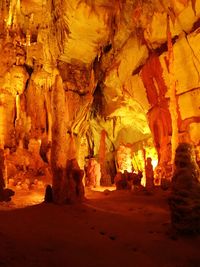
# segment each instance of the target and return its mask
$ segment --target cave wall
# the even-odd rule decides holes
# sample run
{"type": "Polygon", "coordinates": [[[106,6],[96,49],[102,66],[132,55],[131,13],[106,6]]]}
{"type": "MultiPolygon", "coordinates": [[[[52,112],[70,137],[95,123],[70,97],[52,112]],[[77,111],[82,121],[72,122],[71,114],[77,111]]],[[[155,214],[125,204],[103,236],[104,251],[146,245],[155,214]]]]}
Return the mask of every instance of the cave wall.
{"type": "MultiPolygon", "coordinates": [[[[179,142],[184,142],[184,141],[199,145],[200,136],[198,135],[199,123],[200,98],[199,91],[199,71],[200,67],[199,62],[199,47],[194,45],[195,39],[198,43],[199,35],[197,30],[187,35],[184,34],[179,37],[173,45],[174,57],[174,74],[176,82],[177,117],[177,121],[179,132],[179,142]]],[[[153,134],[156,145],[160,151],[161,162],[170,161],[165,158],[162,160],[162,156],[167,154],[161,150],[167,149],[167,143],[169,146],[172,132],[171,125],[171,119],[169,107],[169,100],[170,96],[168,91],[169,85],[169,75],[166,57],[167,52],[163,52],[160,56],[152,55],[142,69],[140,75],[147,93],[146,96],[150,105],[150,108],[147,113],[150,127],[153,134]]]]}

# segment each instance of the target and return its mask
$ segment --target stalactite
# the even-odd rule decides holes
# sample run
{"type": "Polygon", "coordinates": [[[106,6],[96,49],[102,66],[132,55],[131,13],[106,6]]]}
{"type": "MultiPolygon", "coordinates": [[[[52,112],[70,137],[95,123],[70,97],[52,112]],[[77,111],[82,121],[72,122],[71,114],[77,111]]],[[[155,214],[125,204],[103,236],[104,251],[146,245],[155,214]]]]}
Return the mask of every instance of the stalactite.
{"type": "Polygon", "coordinates": [[[115,131],[117,123],[117,117],[113,117],[113,138],[115,138],[115,131]]]}
{"type": "Polygon", "coordinates": [[[52,139],[52,117],[53,103],[51,95],[52,93],[52,89],[55,82],[55,78],[58,73],[57,69],[53,66],[52,70],[51,68],[52,73],[47,75],[45,83],[44,93],[45,105],[47,116],[47,132],[48,142],[51,143],[52,139]]]}
{"type": "Polygon", "coordinates": [[[173,163],[174,161],[176,148],[178,144],[178,118],[177,109],[176,88],[176,81],[174,73],[174,57],[172,41],[171,33],[170,28],[170,24],[169,15],[167,15],[167,32],[168,50],[168,54],[169,74],[169,97],[170,99],[169,104],[169,108],[171,116],[172,126],[171,148],[172,153],[171,158],[171,162],[173,163]]]}
{"type": "Polygon", "coordinates": [[[99,150],[99,161],[102,166],[105,162],[106,152],[106,140],[107,132],[104,130],[102,130],[101,133],[100,145],[99,150]]]}
{"type": "Polygon", "coordinates": [[[164,80],[163,75],[163,69],[160,62],[159,57],[153,54],[146,63],[142,69],[141,75],[144,85],[146,89],[147,95],[148,100],[152,107],[147,114],[150,128],[152,132],[154,138],[154,142],[158,153],[159,164],[166,165],[166,162],[170,161],[171,153],[168,156],[168,149],[169,137],[172,131],[171,128],[171,118],[168,103],[168,101],[165,96],[167,92],[167,87],[164,80]]]}
{"type": "Polygon", "coordinates": [[[194,13],[196,17],[196,7],[195,9],[196,4],[196,0],[191,0],[192,4],[192,8],[194,12],[194,13]]]}
{"type": "Polygon", "coordinates": [[[47,123],[48,123],[47,127],[48,133],[47,132],[48,136],[48,142],[51,142],[52,140],[52,121],[51,106],[51,101],[49,96],[47,95],[49,94],[45,94],[46,112],[47,110],[47,123]]]}
{"type": "Polygon", "coordinates": [[[93,99],[93,97],[89,94],[85,103],[85,104],[80,107],[80,110],[77,115],[71,126],[71,132],[74,133],[78,132],[80,136],[85,132],[88,130],[85,128],[88,120],[89,118],[89,113],[93,99]]]}
{"type": "Polygon", "coordinates": [[[14,1],[10,0],[9,9],[7,21],[7,25],[9,28],[12,24],[13,14],[12,5],[13,7],[13,2],[14,1]]]}
{"type": "Polygon", "coordinates": [[[93,13],[92,12],[96,14],[97,16],[98,14],[97,9],[93,0],[79,0],[77,4],[77,9],[82,3],[88,5],[90,7],[91,11],[89,12],[93,13]]]}
{"type": "Polygon", "coordinates": [[[114,0],[112,4],[112,6],[108,7],[109,13],[107,23],[110,30],[109,37],[111,43],[113,48],[115,49],[115,43],[114,41],[115,35],[118,29],[120,24],[122,23],[123,17],[123,7],[124,1],[118,0],[114,0]]]}
{"type": "Polygon", "coordinates": [[[79,111],[70,128],[72,128],[69,130],[73,133],[78,133],[80,137],[81,136],[86,133],[86,132],[88,128],[88,121],[89,119],[91,106],[93,102],[93,94],[96,87],[96,84],[94,76],[94,72],[95,71],[91,70],[90,82],[89,83],[88,89],[88,93],[85,97],[84,105],[83,103],[79,111]]]}
{"type": "Polygon", "coordinates": [[[94,157],[94,139],[92,131],[90,127],[89,128],[86,133],[86,137],[89,151],[89,157],[94,157]]]}
{"type": "Polygon", "coordinates": [[[15,26],[17,24],[17,16],[20,11],[20,0],[10,0],[9,11],[7,22],[7,26],[10,27],[15,26]],[[13,25],[14,23],[15,25],[13,25]]]}
{"type": "Polygon", "coordinates": [[[55,28],[56,35],[57,39],[57,43],[60,51],[62,53],[64,50],[64,46],[66,38],[69,33],[69,29],[67,24],[65,20],[65,11],[64,9],[62,0],[51,0],[51,4],[52,22],[52,27],[55,28]]]}
{"type": "Polygon", "coordinates": [[[147,91],[147,96],[149,103],[153,106],[159,104],[159,102],[164,101],[165,101],[165,95],[167,91],[167,87],[164,80],[163,75],[163,69],[162,67],[158,56],[154,54],[152,54],[142,69],[142,70],[141,74],[144,85],[146,87],[147,91]]]}

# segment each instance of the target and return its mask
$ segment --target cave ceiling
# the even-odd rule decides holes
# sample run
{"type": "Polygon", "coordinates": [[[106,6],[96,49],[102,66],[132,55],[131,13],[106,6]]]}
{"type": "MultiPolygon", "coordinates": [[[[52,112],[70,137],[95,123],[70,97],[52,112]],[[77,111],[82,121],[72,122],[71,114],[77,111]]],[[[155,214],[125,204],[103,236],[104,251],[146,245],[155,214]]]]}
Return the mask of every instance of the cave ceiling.
{"type": "MultiPolygon", "coordinates": [[[[100,55],[107,45],[112,44],[112,52],[116,58],[122,52],[125,46],[132,47],[131,39],[136,39],[140,48],[143,44],[148,50],[155,49],[167,41],[166,30],[166,18],[167,14],[170,16],[173,27],[171,27],[172,37],[177,36],[183,31],[189,33],[199,17],[199,13],[200,5],[199,1],[179,0],[174,0],[170,1],[164,0],[126,0],[94,0],[55,0],[51,1],[45,0],[12,0],[16,5],[13,9],[20,5],[18,13],[21,28],[26,32],[28,26],[32,32],[39,34],[45,27],[50,34],[55,34],[57,38],[62,37],[61,41],[63,46],[62,50],[59,54],[59,59],[68,63],[92,64],[96,56],[100,55]],[[53,22],[56,29],[51,30],[53,22]],[[54,19],[52,22],[52,15],[54,19]]],[[[133,65],[132,72],[137,67],[133,65]]]]}

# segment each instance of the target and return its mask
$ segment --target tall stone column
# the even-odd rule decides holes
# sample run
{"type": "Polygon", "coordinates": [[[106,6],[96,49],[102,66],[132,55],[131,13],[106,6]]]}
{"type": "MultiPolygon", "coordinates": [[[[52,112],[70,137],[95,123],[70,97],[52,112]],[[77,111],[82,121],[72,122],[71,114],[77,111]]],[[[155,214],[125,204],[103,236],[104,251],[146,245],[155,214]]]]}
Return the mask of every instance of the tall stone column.
{"type": "Polygon", "coordinates": [[[67,116],[65,106],[65,91],[64,91],[61,77],[57,74],[55,81],[55,85],[53,86],[52,99],[52,140],[51,159],[51,163],[53,178],[53,199],[55,203],[65,203],[68,197],[68,186],[66,176],[66,172],[67,150],[67,116]]]}
{"type": "Polygon", "coordinates": [[[51,161],[51,165],[53,177],[53,201],[58,204],[73,203],[82,200],[84,194],[84,190],[82,180],[84,173],[79,167],[76,159],[75,146],[73,136],[67,133],[69,121],[69,117],[68,110],[66,107],[65,92],[63,87],[63,83],[61,77],[57,74],[55,81],[55,85],[53,86],[52,99],[52,140],[51,161]]]}

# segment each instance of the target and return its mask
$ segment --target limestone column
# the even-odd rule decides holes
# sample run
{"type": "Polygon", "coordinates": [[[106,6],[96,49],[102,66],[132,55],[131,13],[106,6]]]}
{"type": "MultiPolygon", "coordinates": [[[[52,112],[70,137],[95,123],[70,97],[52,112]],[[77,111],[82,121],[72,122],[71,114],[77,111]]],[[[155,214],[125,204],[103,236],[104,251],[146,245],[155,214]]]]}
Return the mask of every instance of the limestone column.
{"type": "Polygon", "coordinates": [[[68,120],[65,107],[65,92],[63,88],[62,78],[57,74],[55,81],[55,85],[53,86],[52,99],[52,140],[51,159],[51,163],[53,178],[53,185],[52,183],[53,191],[53,201],[60,204],[65,203],[69,197],[69,189],[68,182],[66,178],[66,172],[67,150],[67,120],[68,120]]]}
{"type": "Polygon", "coordinates": [[[63,83],[61,77],[57,74],[55,81],[55,85],[53,86],[52,99],[52,138],[51,161],[51,165],[53,177],[53,182],[52,186],[53,192],[53,202],[60,204],[71,203],[82,200],[84,194],[84,190],[82,181],[84,173],[80,168],[76,159],[75,146],[73,138],[73,135],[69,135],[68,132],[69,115],[66,108],[65,92],[63,87],[63,83]]]}

